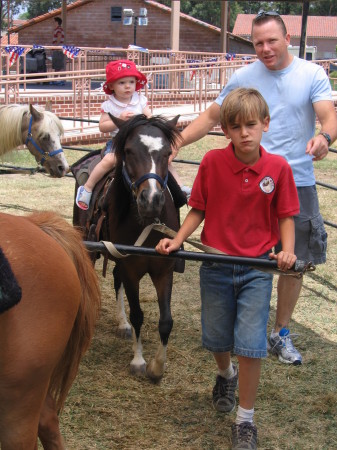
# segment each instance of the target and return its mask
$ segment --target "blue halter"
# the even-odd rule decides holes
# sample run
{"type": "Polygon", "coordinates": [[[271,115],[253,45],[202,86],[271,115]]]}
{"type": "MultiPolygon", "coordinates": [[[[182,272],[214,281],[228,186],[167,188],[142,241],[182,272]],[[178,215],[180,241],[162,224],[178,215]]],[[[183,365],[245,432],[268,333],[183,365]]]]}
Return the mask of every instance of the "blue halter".
{"type": "Polygon", "coordinates": [[[33,120],[33,116],[31,116],[30,119],[27,138],[25,142],[26,147],[30,142],[35,148],[42,156],[40,163],[43,165],[45,161],[51,157],[63,152],[63,149],[61,148],[50,152],[46,152],[39,147],[39,146],[33,138],[31,131],[32,127],[33,120]]]}
{"type": "Polygon", "coordinates": [[[138,188],[140,184],[149,179],[154,179],[158,181],[162,188],[162,190],[165,190],[167,185],[168,177],[168,171],[164,179],[162,178],[158,175],[154,173],[149,173],[142,175],[139,179],[134,182],[132,182],[126,170],[124,165],[122,170],[122,174],[125,181],[132,192],[135,196],[136,191],[138,188]]]}

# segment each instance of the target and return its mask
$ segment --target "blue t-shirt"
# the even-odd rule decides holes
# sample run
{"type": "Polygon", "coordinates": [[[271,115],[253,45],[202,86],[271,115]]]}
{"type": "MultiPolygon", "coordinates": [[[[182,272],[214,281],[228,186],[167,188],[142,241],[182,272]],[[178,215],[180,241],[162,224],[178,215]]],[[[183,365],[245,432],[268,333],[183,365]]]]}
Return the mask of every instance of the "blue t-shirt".
{"type": "Polygon", "coordinates": [[[310,186],[316,184],[311,156],[305,154],[307,142],[315,135],[315,112],[313,108],[313,103],[324,100],[332,100],[331,87],[327,76],[323,68],[311,62],[294,57],[290,65],[284,69],[276,71],[272,71],[266,68],[262,62],[258,61],[243,67],[235,72],[216,100],[220,106],[229,92],[238,87],[255,88],[263,95],[269,107],[271,119],[268,133],[264,133],[261,143],[268,152],[284,156],[292,168],[296,186],[310,186]]]}

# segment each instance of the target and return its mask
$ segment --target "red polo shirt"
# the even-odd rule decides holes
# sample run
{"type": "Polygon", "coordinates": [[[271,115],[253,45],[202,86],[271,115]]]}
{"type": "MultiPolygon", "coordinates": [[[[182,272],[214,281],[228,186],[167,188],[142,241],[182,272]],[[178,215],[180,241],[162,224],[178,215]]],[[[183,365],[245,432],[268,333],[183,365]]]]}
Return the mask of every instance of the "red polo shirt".
{"type": "Polygon", "coordinates": [[[205,211],[205,219],[201,237],[203,243],[235,256],[259,257],[273,247],[280,240],[279,232],[278,219],[293,216],[299,213],[299,203],[295,184],[290,166],[283,157],[269,154],[260,146],[260,158],[256,164],[252,166],[245,165],[236,158],[232,144],[226,148],[211,150],[204,156],[194,183],[189,203],[191,207],[205,211]]]}

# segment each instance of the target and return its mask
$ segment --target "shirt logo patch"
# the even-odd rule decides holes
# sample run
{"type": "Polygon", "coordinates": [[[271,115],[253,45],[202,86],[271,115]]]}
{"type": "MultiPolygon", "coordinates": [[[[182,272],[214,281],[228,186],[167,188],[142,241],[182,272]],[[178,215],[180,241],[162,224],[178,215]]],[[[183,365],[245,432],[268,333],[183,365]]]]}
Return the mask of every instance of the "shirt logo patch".
{"type": "Polygon", "coordinates": [[[260,188],[264,193],[269,194],[273,192],[275,188],[275,184],[272,178],[268,176],[267,176],[263,178],[259,184],[260,188]]]}

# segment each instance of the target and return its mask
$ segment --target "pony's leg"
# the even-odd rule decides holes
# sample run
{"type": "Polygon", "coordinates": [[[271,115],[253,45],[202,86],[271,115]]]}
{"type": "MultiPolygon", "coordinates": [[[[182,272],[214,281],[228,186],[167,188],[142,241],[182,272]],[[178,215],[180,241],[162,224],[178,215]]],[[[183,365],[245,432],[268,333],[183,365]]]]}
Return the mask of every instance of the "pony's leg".
{"type": "Polygon", "coordinates": [[[127,317],[125,311],[124,294],[124,290],[123,285],[120,278],[118,268],[118,264],[115,265],[113,272],[114,282],[114,286],[116,294],[117,312],[117,319],[118,323],[117,334],[120,338],[129,339],[132,337],[132,330],[131,326],[128,322],[127,317]]]}
{"type": "Polygon", "coordinates": [[[150,275],[157,292],[160,312],[159,327],[160,341],[161,341],[155,356],[148,364],[146,371],[149,378],[154,381],[159,381],[162,377],[165,370],[168,340],[173,326],[173,321],[172,319],[170,306],[173,278],[173,272],[169,272],[166,276],[160,275],[150,275]]]}
{"type": "Polygon", "coordinates": [[[144,375],[146,367],[146,363],[142,355],[142,346],[141,339],[140,335],[143,322],[143,313],[140,307],[139,298],[139,279],[134,276],[130,273],[125,273],[123,279],[124,279],[125,289],[126,295],[129,303],[130,311],[130,321],[133,327],[133,346],[134,356],[130,364],[130,369],[133,374],[140,375],[144,375]]]}
{"type": "Polygon", "coordinates": [[[66,448],[64,440],[60,432],[58,415],[56,409],[55,403],[53,399],[50,394],[47,394],[41,413],[39,423],[38,431],[38,435],[44,450],[65,450],[66,448]]]}

